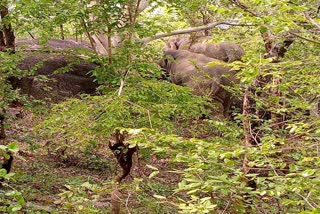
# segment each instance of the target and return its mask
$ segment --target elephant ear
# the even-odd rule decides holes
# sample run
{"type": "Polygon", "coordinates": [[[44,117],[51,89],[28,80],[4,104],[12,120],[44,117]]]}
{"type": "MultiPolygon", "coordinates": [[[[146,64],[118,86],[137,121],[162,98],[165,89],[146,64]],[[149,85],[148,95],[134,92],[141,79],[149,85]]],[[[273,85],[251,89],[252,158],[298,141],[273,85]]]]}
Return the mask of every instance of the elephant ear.
{"type": "Polygon", "coordinates": [[[168,63],[168,60],[165,56],[164,58],[158,61],[159,66],[164,69],[166,68],[168,63]]]}
{"type": "Polygon", "coordinates": [[[172,62],[176,59],[170,54],[167,54],[167,52],[171,52],[173,50],[166,50],[168,51],[164,51],[164,55],[162,59],[158,61],[159,66],[163,69],[168,70],[166,69],[170,66],[171,62],[172,62]]]}
{"type": "Polygon", "coordinates": [[[176,37],[175,39],[170,39],[166,44],[163,50],[165,51],[168,50],[177,50],[178,49],[176,41],[176,37]]]}
{"type": "Polygon", "coordinates": [[[169,45],[169,49],[172,50],[177,50],[178,49],[176,43],[172,42],[170,42],[169,45]]]}
{"type": "Polygon", "coordinates": [[[178,51],[177,50],[173,50],[172,49],[164,51],[164,56],[166,57],[170,56],[174,59],[176,59],[178,55],[178,51]]]}

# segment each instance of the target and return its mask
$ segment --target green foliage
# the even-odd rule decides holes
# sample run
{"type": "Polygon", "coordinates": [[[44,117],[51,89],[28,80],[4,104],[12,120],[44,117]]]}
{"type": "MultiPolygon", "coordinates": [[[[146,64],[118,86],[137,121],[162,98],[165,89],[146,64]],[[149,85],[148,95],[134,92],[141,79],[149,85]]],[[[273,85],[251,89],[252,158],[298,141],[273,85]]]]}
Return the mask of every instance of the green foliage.
{"type": "Polygon", "coordinates": [[[9,191],[5,191],[1,190],[0,193],[0,201],[2,205],[0,207],[0,211],[4,213],[16,213],[20,210],[21,210],[25,203],[24,199],[21,193],[21,192],[14,190],[9,191]]]}
{"type": "Polygon", "coordinates": [[[206,141],[192,138],[188,140],[174,135],[168,135],[150,130],[135,131],[139,134],[129,141],[132,143],[137,143],[141,149],[151,150],[158,154],[164,154],[169,157],[173,157],[173,161],[181,166],[186,166],[182,169],[174,170],[174,173],[182,174],[182,178],[175,190],[175,195],[177,195],[179,203],[177,205],[184,213],[206,213],[211,212],[214,207],[226,205],[224,201],[232,201],[231,205],[233,210],[237,210],[236,206],[243,193],[249,191],[245,184],[241,170],[241,161],[239,158],[243,155],[245,150],[238,144],[242,135],[242,130],[230,123],[211,121],[211,128],[215,128],[221,130],[222,136],[206,141]]]}
{"type": "MultiPolygon", "coordinates": [[[[43,137],[51,140],[49,147],[52,153],[58,153],[57,155],[65,159],[72,157],[78,159],[81,154],[86,153],[91,154],[97,152],[102,148],[106,146],[106,139],[113,133],[115,128],[119,127],[130,128],[142,128],[146,127],[170,133],[174,132],[175,121],[179,119],[183,119],[187,120],[201,117],[209,112],[205,107],[209,103],[204,98],[193,96],[190,91],[186,88],[168,83],[149,80],[150,81],[129,81],[125,87],[122,96],[110,95],[82,97],[84,99],[72,99],[54,106],[50,116],[41,124],[37,128],[39,134],[43,137]]],[[[109,93],[114,95],[114,92],[109,93]]]]}
{"type": "Polygon", "coordinates": [[[0,112],[6,109],[9,102],[10,104],[13,100],[17,100],[22,97],[15,91],[13,91],[7,81],[8,77],[13,76],[20,76],[22,72],[18,69],[16,67],[18,63],[22,56],[18,54],[16,55],[12,55],[7,53],[1,52],[0,53],[1,62],[0,73],[0,112]]]}
{"type": "Polygon", "coordinates": [[[153,62],[161,57],[161,52],[159,47],[141,46],[141,44],[131,43],[126,43],[123,47],[115,49],[118,51],[112,56],[112,63],[109,62],[109,58],[105,56],[95,56],[91,57],[91,61],[100,65],[91,73],[97,78],[98,83],[105,84],[100,88],[106,87],[106,91],[110,91],[110,86],[118,86],[120,82],[120,79],[123,79],[123,76],[139,76],[148,79],[152,79],[161,77],[161,72],[157,66],[153,62]]]}
{"type": "MultiPolygon", "coordinates": [[[[21,192],[15,189],[11,186],[3,181],[1,181],[0,200],[0,211],[4,213],[15,213],[20,210],[21,210],[25,203],[24,197],[23,197],[21,192]]],[[[0,145],[0,156],[2,156],[4,160],[5,159],[9,159],[9,152],[12,156],[13,155],[18,152],[18,144],[16,143],[11,143],[6,146],[2,145],[0,145]]],[[[0,169],[0,178],[3,179],[10,180],[14,180],[14,176],[15,177],[14,173],[9,173],[4,169],[0,169]]]]}
{"type": "MultiPolygon", "coordinates": [[[[149,36],[153,36],[154,34],[162,32],[170,32],[174,30],[181,29],[188,27],[188,24],[179,16],[171,10],[166,8],[167,7],[151,7],[144,11],[139,18],[140,21],[137,24],[136,28],[140,38],[144,38],[149,36]]],[[[164,46],[162,45],[161,49],[164,46]]],[[[158,44],[154,44],[155,46],[158,44]]],[[[159,41],[155,42],[158,43],[159,41]]]]}
{"type": "MultiPolygon", "coordinates": [[[[161,158],[167,158],[175,164],[170,171],[181,176],[175,182],[176,186],[172,195],[165,191],[160,191],[153,180],[163,176],[163,171],[153,166],[149,166],[152,170],[147,179],[139,180],[146,186],[137,199],[158,211],[163,211],[155,202],[166,203],[177,208],[182,213],[318,213],[320,204],[319,179],[319,117],[308,113],[319,99],[319,44],[318,27],[319,19],[317,2],[312,0],[304,1],[267,0],[219,1],[206,0],[150,1],[150,9],[135,24],[132,15],[134,8],[131,1],[100,1],[95,5],[89,6],[90,1],[28,1],[14,1],[13,11],[5,22],[11,21],[17,32],[26,35],[26,31],[35,32],[45,41],[52,37],[59,35],[59,26],[64,25],[68,30],[68,36],[74,35],[104,33],[110,36],[119,35],[124,42],[121,47],[114,49],[113,57],[92,56],[91,60],[102,65],[93,72],[101,86],[104,96],[85,96],[80,99],[70,99],[63,103],[55,105],[47,119],[37,127],[37,132],[43,139],[49,139],[48,146],[49,152],[63,160],[83,164],[93,163],[94,168],[111,167],[103,162],[109,136],[118,128],[123,128],[129,132],[131,136],[127,141],[133,145],[138,144],[143,159],[147,161],[152,152],[161,158]],[[168,32],[182,27],[203,25],[208,22],[225,21],[232,23],[241,23],[248,26],[233,28],[224,25],[212,31],[214,42],[232,40],[242,44],[247,53],[242,62],[233,63],[234,68],[240,69],[239,76],[241,83],[236,94],[242,95],[245,89],[251,87],[258,76],[268,77],[272,75],[275,81],[263,83],[255,89],[256,110],[281,116],[283,120],[280,125],[268,118],[257,122],[261,141],[257,146],[248,147],[244,146],[243,126],[232,121],[228,122],[214,118],[202,120],[204,115],[210,118],[208,99],[193,96],[187,88],[152,80],[160,75],[159,70],[149,62],[160,58],[162,44],[156,41],[150,49],[134,43],[131,36],[137,35],[145,37],[161,31],[168,32]],[[273,35],[269,38],[273,43],[283,42],[284,38],[290,36],[296,39],[280,63],[272,63],[272,59],[263,59],[265,42],[261,36],[267,34],[273,35]],[[121,97],[116,95],[121,79],[126,79],[121,97]],[[249,180],[254,180],[257,185],[256,191],[247,186],[249,180]],[[244,164],[247,160],[246,165],[254,170],[249,174],[245,173],[244,164]],[[152,190],[153,199],[147,200],[146,198],[152,190]]],[[[79,186],[69,186],[60,195],[62,210],[72,212],[100,212],[92,204],[99,190],[95,185],[86,183],[79,186]]],[[[11,55],[1,53],[1,63],[5,62],[1,69],[0,107],[4,108],[15,96],[8,86],[4,84],[7,77],[16,72],[16,59],[11,55]]],[[[20,194],[8,194],[13,197],[14,204],[20,205],[20,194]]],[[[236,118],[245,122],[244,116],[240,114],[236,118]]],[[[135,183],[134,187],[143,186],[135,183]]],[[[4,203],[9,204],[10,198],[4,203]]]]}
{"type": "Polygon", "coordinates": [[[62,207],[58,209],[63,212],[82,213],[102,213],[102,210],[100,210],[94,207],[94,203],[96,202],[98,198],[100,193],[102,192],[101,188],[94,184],[90,184],[89,182],[86,182],[78,186],[66,185],[65,186],[65,190],[61,191],[63,192],[59,194],[59,200],[55,201],[55,205],[59,205],[62,207]]]}

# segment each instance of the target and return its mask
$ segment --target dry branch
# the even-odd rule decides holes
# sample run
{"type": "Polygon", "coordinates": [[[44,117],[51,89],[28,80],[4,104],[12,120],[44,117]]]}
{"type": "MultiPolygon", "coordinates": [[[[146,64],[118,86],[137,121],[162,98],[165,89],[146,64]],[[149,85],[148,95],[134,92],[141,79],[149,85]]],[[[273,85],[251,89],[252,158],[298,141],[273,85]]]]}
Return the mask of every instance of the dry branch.
{"type": "Polygon", "coordinates": [[[220,25],[239,26],[255,26],[249,24],[249,25],[237,23],[223,22],[217,22],[213,23],[210,23],[206,25],[202,26],[195,27],[177,30],[170,32],[166,33],[162,32],[155,35],[154,36],[141,39],[140,42],[146,44],[154,40],[162,38],[176,35],[187,34],[195,32],[208,30],[216,27],[220,25]]]}
{"type": "Polygon", "coordinates": [[[320,24],[316,22],[306,13],[304,13],[305,18],[309,20],[312,24],[320,30],[320,24]]]}

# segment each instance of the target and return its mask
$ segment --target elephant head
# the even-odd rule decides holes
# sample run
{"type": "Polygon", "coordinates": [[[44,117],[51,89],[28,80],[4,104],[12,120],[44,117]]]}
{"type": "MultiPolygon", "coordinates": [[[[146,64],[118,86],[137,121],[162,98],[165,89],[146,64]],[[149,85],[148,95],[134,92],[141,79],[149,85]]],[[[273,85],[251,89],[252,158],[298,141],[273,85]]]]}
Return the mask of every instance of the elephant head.
{"type": "Polygon", "coordinates": [[[166,42],[165,50],[189,50],[190,52],[203,54],[209,57],[227,62],[231,62],[239,60],[245,55],[245,51],[243,50],[241,46],[235,43],[227,41],[214,44],[208,43],[208,37],[201,38],[199,39],[204,41],[192,44],[190,37],[176,37],[168,40],[167,44],[166,42]]]}

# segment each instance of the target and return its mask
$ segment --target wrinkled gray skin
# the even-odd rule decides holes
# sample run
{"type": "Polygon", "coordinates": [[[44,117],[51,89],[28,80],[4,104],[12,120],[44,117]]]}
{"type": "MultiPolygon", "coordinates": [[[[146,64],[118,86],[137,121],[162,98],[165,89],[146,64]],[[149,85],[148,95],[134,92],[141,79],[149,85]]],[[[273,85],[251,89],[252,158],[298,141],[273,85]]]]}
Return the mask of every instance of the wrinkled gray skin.
{"type": "Polygon", "coordinates": [[[207,66],[208,62],[217,61],[202,54],[193,53],[189,51],[185,50],[168,50],[164,52],[165,57],[159,63],[160,67],[171,77],[171,81],[176,84],[186,86],[191,88],[194,94],[203,96],[207,95],[214,99],[217,103],[222,105],[223,109],[222,110],[225,117],[228,117],[228,113],[232,100],[232,95],[222,86],[230,86],[238,81],[235,78],[235,71],[231,71],[229,67],[221,65],[216,65],[211,67],[207,66]]]}
{"type": "Polygon", "coordinates": [[[166,44],[165,51],[168,50],[188,50],[190,48],[191,42],[190,38],[186,36],[184,37],[176,37],[169,39],[167,43],[166,44]]]}
{"type": "Polygon", "coordinates": [[[227,42],[229,41],[222,42],[215,44],[211,44],[206,42],[205,39],[209,39],[207,37],[205,38],[200,38],[205,41],[197,43],[193,44],[192,45],[189,37],[175,37],[177,38],[172,38],[168,41],[166,45],[165,50],[188,50],[194,53],[200,53],[212,58],[220,60],[227,62],[231,62],[239,60],[245,55],[245,53],[241,46],[238,45],[232,42],[227,42]]]}

